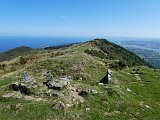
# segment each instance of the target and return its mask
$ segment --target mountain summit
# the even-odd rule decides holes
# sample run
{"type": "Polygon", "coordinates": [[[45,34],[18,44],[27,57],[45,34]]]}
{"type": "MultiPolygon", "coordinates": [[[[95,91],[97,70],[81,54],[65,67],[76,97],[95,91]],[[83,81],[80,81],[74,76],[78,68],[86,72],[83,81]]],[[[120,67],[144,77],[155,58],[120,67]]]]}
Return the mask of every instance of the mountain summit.
{"type": "Polygon", "coordinates": [[[52,119],[64,119],[73,120],[77,119],[84,120],[97,120],[116,119],[120,120],[129,119],[147,119],[156,119],[160,118],[159,114],[160,112],[159,106],[160,102],[160,94],[159,90],[160,84],[159,77],[160,79],[160,71],[150,68],[149,64],[139,57],[123,48],[104,39],[96,39],[88,42],[72,45],[72,46],[46,50],[39,50],[34,54],[29,54],[26,56],[19,56],[9,61],[0,62],[0,108],[1,114],[0,119],[10,119],[14,120],[37,119],[41,120],[52,119]]]}

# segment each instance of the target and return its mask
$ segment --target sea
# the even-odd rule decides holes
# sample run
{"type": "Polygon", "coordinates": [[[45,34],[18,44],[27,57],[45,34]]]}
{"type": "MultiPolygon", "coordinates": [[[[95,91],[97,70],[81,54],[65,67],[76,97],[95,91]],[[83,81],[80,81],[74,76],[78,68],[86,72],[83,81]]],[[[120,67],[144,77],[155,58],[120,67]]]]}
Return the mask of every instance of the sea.
{"type": "MultiPolygon", "coordinates": [[[[99,37],[41,37],[33,36],[35,37],[27,36],[0,36],[0,53],[1,53],[8,50],[18,47],[23,46],[27,46],[33,48],[42,48],[50,46],[56,46],[68,44],[74,43],[78,43],[92,40],[99,37]]],[[[137,48],[142,48],[150,50],[159,51],[160,53],[160,46],[159,48],[160,43],[160,39],[153,39],[131,38],[117,37],[113,37],[107,36],[109,37],[100,37],[106,39],[110,41],[126,48],[130,47],[137,48]],[[152,47],[155,46],[154,48],[152,47]]]]}
{"type": "Polygon", "coordinates": [[[26,37],[22,36],[24,37],[6,36],[0,36],[0,53],[1,53],[8,50],[18,47],[23,46],[27,46],[33,48],[42,48],[50,46],[55,46],[67,44],[74,43],[84,42],[87,41],[92,40],[92,38],[86,37],[26,37]]]}

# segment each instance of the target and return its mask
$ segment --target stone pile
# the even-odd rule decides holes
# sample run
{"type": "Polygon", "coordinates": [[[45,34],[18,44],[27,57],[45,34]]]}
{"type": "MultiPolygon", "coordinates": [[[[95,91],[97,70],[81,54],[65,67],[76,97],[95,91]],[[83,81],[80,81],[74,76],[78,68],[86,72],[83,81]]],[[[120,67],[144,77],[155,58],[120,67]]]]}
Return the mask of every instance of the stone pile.
{"type": "Polygon", "coordinates": [[[65,85],[69,85],[71,80],[74,79],[70,76],[65,76],[61,77],[58,79],[57,79],[54,77],[53,76],[50,71],[49,73],[48,71],[48,76],[51,77],[49,81],[43,83],[48,87],[48,88],[56,90],[61,90],[65,85]]]}
{"type": "Polygon", "coordinates": [[[107,70],[107,72],[105,76],[100,80],[99,84],[109,84],[109,82],[110,82],[112,78],[111,79],[112,70],[108,69],[110,70],[107,70]]]}
{"type": "Polygon", "coordinates": [[[32,80],[32,79],[28,72],[25,71],[23,76],[22,81],[27,82],[33,81],[32,80]]]}
{"type": "Polygon", "coordinates": [[[2,96],[5,97],[9,97],[22,98],[26,100],[37,101],[37,102],[50,100],[56,98],[54,99],[60,100],[52,107],[55,109],[63,109],[65,105],[65,107],[70,107],[75,104],[83,103],[89,92],[90,92],[93,94],[97,94],[99,93],[95,90],[90,91],[88,90],[81,89],[74,86],[75,87],[70,86],[72,85],[71,83],[73,79],[73,77],[68,75],[57,78],[50,72],[52,71],[43,71],[40,77],[40,79],[35,80],[28,72],[24,72],[24,73],[21,80],[19,80],[11,84],[9,87],[11,91],[6,92],[6,94],[2,96]],[[67,86],[65,90],[67,91],[62,90],[64,86],[67,86]],[[46,82],[41,81],[43,80],[46,80],[46,82]],[[64,102],[61,102],[62,101],[64,102]]]}
{"type": "Polygon", "coordinates": [[[73,79],[73,77],[71,76],[63,76],[59,78],[57,78],[50,72],[52,71],[43,71],[40,77],[40,78],[49,79],[48,81],[44,82],[41,80],[37,80],[37,81],[31,76],[30,76],[28,72],[24,72],[22,77],[23,78],[11,84],[10,85],[9,87],[11,91],[6,92],[4,96],[5,97],[14,97],[18,98],[18,96],[17,95],[21,96],[19,98],[21,98],[24,94],[24,98],[28,100],[29,99],[39,101],[46,96],[58,97],[62,94],[61,91],[64,86],[70,85],[70,83],[73,79]],[[57,92],[55,91],[56,89],[57,91],[57,92]]]}

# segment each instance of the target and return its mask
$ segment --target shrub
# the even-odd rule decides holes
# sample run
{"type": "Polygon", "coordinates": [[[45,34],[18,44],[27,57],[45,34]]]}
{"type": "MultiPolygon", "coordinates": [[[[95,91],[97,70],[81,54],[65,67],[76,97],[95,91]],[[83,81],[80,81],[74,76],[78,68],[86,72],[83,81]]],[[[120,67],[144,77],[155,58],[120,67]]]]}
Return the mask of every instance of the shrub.
{"type": "Polygon", "coordinates": [[[101,51],[94,50],[90,50],[88,49],[84,51],[84,52],[93,56],[94,56],[98,57],[102,59],[106,59],[107,57],[107,55],[101,51]]]}
{"type": "Polygon", "coordinates": [[[120,60],[121,61],[116,61],[110,64],[110,68],[115,69],[124,69],[127,65],[125,62],[120,60]]]}
{"type": "Polygon", "coordinates": [[[16,71],[16,69],[13,65],[10,70],[11,72],[16,71]]]}
{"type": "Polygon", "coordinates": [[[0,64],[0,69],[4,69],[3,70],[6,68],[6,64],[0,64]]]}
{"type": "Polygon", "coordinates": [[[22,64],[26,64],[27,63],[27,59],[23,57],[20,57],[19,61],[21,65],[22,64]]]}

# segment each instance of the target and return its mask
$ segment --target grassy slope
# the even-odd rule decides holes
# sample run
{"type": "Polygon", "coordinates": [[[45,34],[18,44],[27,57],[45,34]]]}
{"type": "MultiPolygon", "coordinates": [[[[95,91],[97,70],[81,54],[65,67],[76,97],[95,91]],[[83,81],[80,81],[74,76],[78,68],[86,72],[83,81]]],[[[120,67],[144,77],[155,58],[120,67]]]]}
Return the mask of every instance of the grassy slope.
{"type": "MultiPolygon", "coordinates": [[[[72,46],[69,48],[65,49],[66,53],[63,55],[51,57],[50,53],[46,54],[41,54],[37,56],[43,56],[44,59],[36,57],[39,62],[35,61],[31,62],[29,66],[25,68],[31,74],[36,78],[39,79],[38,77],[43,70],[46,69],[51,70],[55,75],[60,76],[63,74],[68,74],[72,75],[76,77],[83,77],[86,79],[85,82],[80,83],[76,81],[72,84],[77,84],[83,88],[89,88],[94,89],[102,93],[97,95],[89,94],[85,102],[85,103],[73,106],[73,107],[64,110],[53,110],[52,107],[55,101],[41,102],[35,102],[27,101],[23,99],[17,99],[11,98],[7,99],[0,97],[0,113],[1,111],[0,119],[5,120],[17,120],[36,119],[40,120],[53,119],[58,119],[60,120],[66,118],[70,120],[80,119],[87,120],[95,120],[99,119],[103,120],[109,119],[113,120],[136,119],[141,119],[145,120],[156,119],[154,120],[160,119],[160,93],[158,88],[160,88],[160,80],[159,82],[160,75],[160,71],[156,70],[146,67],[140,67],[140,72],[142,73],[140,76],[142,80],[140,81],[137,80],[134,74],[131,74],[132,68],[121,70],[113,70],[113,79],[111,84],[107,85],[108,88],[106,90],[105,86],[100,86],[96,84],[105,74],[107,67],[104,63],[104,60],[84,53],[85,50],[92,48],[93,50],[92,44],[85,44],[72,46]],[[19,111],[10,107],[19,103],[21,103],[22,107],[19,111]],[[63,72],[56,71],[59,68],[63,68],[63,72]],[[90,111],[86,111],[86,108],[90,108],[90,111]],[[146,108],[147,104],[150,108],[146,108]],[[127,91],[127,88],[132,91],[127,91]],[[105,115],[105,113],[111,115],[105,115]]],[[[0,78],[0,96],[2,96],[4,91],[8,90],[8,86],[11,82],[16,80],[21,77],[22,71],[15,74],[7,77],[0,78]]],[[[64,51],[63,49],[57,51],[64,51]]],[[[97,50],[98,48],[93,47],[97,50]]]]}

